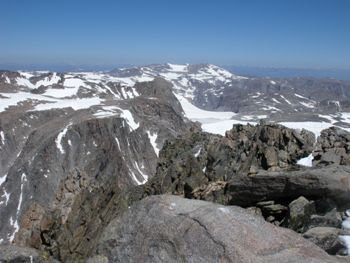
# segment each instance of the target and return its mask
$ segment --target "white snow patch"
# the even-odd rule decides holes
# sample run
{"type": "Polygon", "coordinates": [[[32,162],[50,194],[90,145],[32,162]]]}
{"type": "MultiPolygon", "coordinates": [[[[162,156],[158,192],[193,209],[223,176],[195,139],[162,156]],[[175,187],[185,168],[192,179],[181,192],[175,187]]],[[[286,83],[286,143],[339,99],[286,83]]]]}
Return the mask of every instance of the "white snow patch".
{"type": "Polygon", "coordinates": [[[205,120],[211,120],[209,119],[218,120],[225,120],[230,119],[237,114],[230,112],[223,112],[209,111],[203,110],[197,107],[192,104],[185,98],[179,95],[175,94],[174,95],[176,96],[180,103],[184,111],[186,117],[192,120],[198,121],[201,122],[208,122],[205,120]]]}
{"type": "Polygon", "coordinates": [[[59,149],[62,154],[66,153],[65,152],[62,144],[62,140],[66,134],[68,130],[68,127],[71,125],[69,125],[63,129],[58,135],[55,140],[57,148],[59,149]]]}
{"type": "Polygon", "coordinates": [[[194,156],[196,159],[200,154],[202,148],[198,148],[200,149],[194,154],[194,156]]]}
{"type": "Polygon", "coordinates": [[[69,97],[73,96],[77,94],[79,88],[77,87],[74,87],[70,88],[66,88],[62,89],[52,88],[45,91],[46,92],[42,94],[45,96],[48,96],[56,98],[60,98],[69,97]]]}
{"type": "Polygon", "coordinates": [[[145,174],[140,168],[137,162],[135,160],[134,165],[135,163],[135,167],[137,170],[141,175],[143,177],[143,181],[140,183],[142,184],[146,183],[148,180],[148,175],[145,174]]]}
{"type": "Polygon", "coordinates": [[[281,103],[281,102],[274,98],[272,98],[273,101],[279,104],[281,103]]]}
{"type": "Polygon", "coordinates": [[[260,92],[256,92],[255,95],[251,96],[251,98],[257,98],[261,96],[262,94],[260,92]]]}
{"type": "Polygon", "coordinates": [[[50,77],[46,77],[42,80],[39,80],[35,85],[36,89],[37,88],[41,86],[48,86],[56,84],[61,80],[61,77],[59,76],[55,73],[52,73],[54,74],[50,77]]]}
{"type": "Polygon", "coordinates": [[[153,81],[154,79],[154,77],[150,76],[149,76],[142,74],[141,76],[135,77],[133,78],[135,82],[146,82],[153,81]]]}
{"type": "Polygon", "coordinates": [[[129,170],[132,178],[136,183],[137,185],[141,185],[145,183],[146,182],[143,182],[139,181],[133,171],[129,170]]]}
{"type": "Polygon", "coordinates": [[[86,87],[89,88],[89,86],[85,84],[85,83],[82,79],[76,78],[67,78],[69,79],[65,79],[64,84],[64,86],[69,87],[78,88],[82,86],[82,87],[86,87]]]}
{"type": "Polygon", "coordinates": [[[346,247],[348,251],[349,254],[350,252],[350,236],[346,235],[341,235],[339,236],[340,240],[344,242],[346,247]]]}
{"type": "Polygon", "coordinates": [[[28,79],[34,76],[34,74],[29,72],[19,71],[20,75],[27,79],[28,79]]]}
{"type": "Polygon", "coordinates": [[[255,122],[251,122],[236,120],[223,120],[219,121],[210,123],[206,123],[202,124],[202,129],[207,132],[217,134],[224,136],[226,131],[232,129],[232,126],[235,124],[241,124],[245,125],[249,123],[255,125],[253,124],[257,124],[255,122]]]}
{"type": "Polygon", "coordinates": [[[166,73],[160,73],[161,76],[168,80],[173,80],[177,79],[182,76],[181,74],[173,72],[168,72],[166,73]]]}
{"type": "MultiPolygon", "coordinates": [[[[344,236],[339,236],[339,237],[345,244],[347,248],[349,255],[350,253],[350,235],[342,235],[344,236]]],[[[350,230],[350,210],[348,210],[347,209],[346,214],[348,217],[344,220],[342,224],[343,228],[348,229],[346,230],[350,230]]]]}
{"type": "Polygon", "coordinates": [[[171,68],[169,69],[175,72],[187,72],[188,65],[186,65],[172,64],[168,63],[168,66],[171,68]]]}
{"type": "Polygon", "coordinates": [[[121,150],[119,139],[116,137],[115,136],[115,140],[118,146],[119,150],[121,150]]]}
{"type": "Polygon", "coordinates": [[[310,103],[303,102],[299,102],[300,104],[308,108],[315,108],[315,107],[314,103],[308,102],[310,103]]]}
{"type": "Polygon", "coordinates": [[[268,117],[268,115],[245,115],[241,117],[240,116],[240,120],[245,120],[243,121],[247,120],[250,121],[248,120],[260,119],[264,119],[268,117]]]}
{"type": "Polygon", "coordinates": [[[0,137],[2,146],[3,145],[5,144],[5,135],[3,131],[0,131],[0,137]]]}
{"type": "Polygon", "coordinates": [[[309,100],[309,99],[299,94],[295,93],[294,95],[297,97],[307,100],[309,100]]]}
{"type": "Polygon", "coordinates": [[[321,119],[322,118],[329,120],[331,123],[335,123],[337,121],[334,119],[335,118],[329,115],[324,115],[320,114],[318,115],[321,119]]]}
{"type": "Polygon", "coordinates": [[[94,98],[71,99],[57,100],[52,103],[41,104],[37,105],[33,111],[40,111],[53,109],[60,108],[66,108],[71,107],[75,110],[86,109],[91,107],[97,105],[101,104],[102,101],[103,100],[97,97],[92,97],[94,98]]]}
{"type": "Polygon", "coordinates": [[[316,137],[316,138],[320,136],[322,130],[326,129],[334,125],[324,122],[280,122],[279,124],[283,125],[289,128],[296,129],[300,129],[298,130],[304,129],[308,130],[314,133],[316,137]]]}
{"type": "Polygon", "coordinates": [[[18,219],[22,203],[23,197],[23,187],[25,182],[27,182],[26,174],[24,173],[22,173],[21,180],[21,190],[19,198],[17,210],[16,215],[16,219],[14,222],[11,216],[10,220],[10,224],[14,227],[14,231],[10,237],[9,236],[9,241],[12,243],[15,237],[15,235],[19,230],[18,219]]]}
{"type": "Polygon", "coordinates": [[[297,164],[301,166],[312,167],[312,162],[314,158],[312,154],[312,153],[306,157],[302,158],[297,161],[297,164]]]}
{"type": "Polygon", "coordinates": [[[346,215],[347,213],[348,218],[347,216],[346,220],[343,221],[342,226],[346,229],[350,229],[350,210],[347,210],[346,215]]]}
{"type": "Polygon", "coordinates": [[[272,80],[269,82],[274,85],[276,85],[276,82],[272,80]]]}
{"type": "Polygon", "coordinates": [[[121,111],[121,115],[120,116],[125,119],[130,127],[134,130],[136,130],[139,126],[139,124],[134,120],[133,116],[129,110],[125,110],[120,108],[117,108],[121,111]]]}
{"type": "Polygon", "coordinates": [[[157,133],[152,133],[152,135],[150,131],[147,131],[148,136],[151,144],[157,156],[159,156],[159,152],[160,150],[157,145],[156,141],[158,136],[157,133]]]}
{"type": "Polygon", "coordinates": [[[292,105],[292,103],[282,95],[280,95],[281,98],[285,100],[288,104],[292,105]]]}
{"type": "Polygon", "coordinates": [[[7,207],[8,202],[10,198],[10,196],[11,194],[6,192],[5,188],[4,190],[4,194],[0,197],[4,197],[5,199],[5,204],[7,207]]]}
{"type": "Polygon", "coordinates": [[[7,175],[6,173],[4,176],[0,177],[0,186],[6,181],[7,175]]]}
{"type": "Polygon", "coordinates": [[[264,105],[266,106],[262,107],[262,110],[264,110],[271,111],[269,110],[273,111],[277,111],[281,112],[281,110],[273,106],[268,106],[264,105]]]}
{"type": "Polygon", "coordinates": [[[16,79],[17,85],[22,86],[23,86],[27,87],[31,89],[35,89],[37,87],[32,83],[28,80],[28,79],[20,77],[17,77],[16,79]]]}

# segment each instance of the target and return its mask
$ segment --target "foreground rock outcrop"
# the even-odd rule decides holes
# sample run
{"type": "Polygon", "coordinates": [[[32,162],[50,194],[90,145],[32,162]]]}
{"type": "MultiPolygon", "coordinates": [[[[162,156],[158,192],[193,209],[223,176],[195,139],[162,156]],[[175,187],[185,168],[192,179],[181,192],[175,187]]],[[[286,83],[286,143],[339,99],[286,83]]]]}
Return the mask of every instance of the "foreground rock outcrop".
{"type": "Polygon", "coordinates": [[[224,206],[202,201],[184,199],[179,197],[163,195],[159,196],[148,197],[129,209],[123,217],[113,220],[105,230],[97,249],[97,255],[90,260],[90,262],[98,262],[98,260],[107,258],[106,262],[262,262],[298,262],[317,263],[326,262],[333,263],[338,262],[337,258],[330,256],[318,247],[292,231],[280,228],[266,222],[260,217],[256,217],[244,209],[233,206],[224,206]]]}
{"type": "MultiPolygon", "coordinates": [[[[330,152],[335,147],[346,149],[348,133],[331,128],[322,132],[323,136],[315,146],[314,137],[305,131],[298,132],[278,125],[270,124],[261,124],[257,126],[250,126],[234,125],[232,130],[226,132],[225,137],[199,132],[190,133],[165,144],[161,153],[156,175],[145,186],[145,196],[155,194],[172,194],[181,195],[191,199],[199,199],[219,203],[225,205],[236,205],[246,208],[254,214],[262,216],[268,222],[291,229],[299,233],[309,232],[305,236],[331,254],[344,255],[348,254],[345,242],[339,236],[342,232],[342,221],[346,218],[345,211],[350,208],[350,167],[339,163],[320,163],[316,160],[313,167],[305,167],[298,165],[298,160],[309,155],[314,151],[314,147],[330,152]],[[329,231],[320,233],[319,227],[335,228],[333,232],[329,231]],[[327,148],[323,147],[326,141],[337,141],[327,148]],[[329,135],[333,132],[340,136],[329,135]]],[[[347,151],[341,150],[331,152],[338,158],[343,160],[342,155],[346,157],[347,151]]]]}
{"type": "Polygon", "coordinates": [[[161,153],[156,175],[152,182],[155,193],[160,193],[171,192],[177,194],[184,194],[189,197],[195,189],[211,182],[225,181],[229,181],[239,176],[254,175],[261,171],[266,171],[269,173],[275,171],[284,171],[296,165],[298,160],[308,155],[312,152],[314,142],[314,138],[313,134],[305,130],[298,132],[280,125],[272,124],[262,124],[257,126],[245,125],[234,125],[230,131],[227,131],[225,137],[201,132],[189,133],[173,141],[169,141],[165,144],[161,153]]]}

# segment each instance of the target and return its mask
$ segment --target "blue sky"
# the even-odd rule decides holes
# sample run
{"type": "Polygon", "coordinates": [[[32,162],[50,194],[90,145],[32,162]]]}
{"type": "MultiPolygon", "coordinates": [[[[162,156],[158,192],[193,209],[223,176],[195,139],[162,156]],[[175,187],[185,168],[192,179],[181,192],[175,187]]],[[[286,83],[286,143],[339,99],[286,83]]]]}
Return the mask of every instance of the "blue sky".
{"type": "Polygon", "coordinates": [[[35,64],[53,64],[57,63],[91,65],[141,64],[170,62],[177,63],[194,63],[205,62],[223,65],[231,65],[314,68],[337,68],[350,69],[350,0],[215,0],[209,1],[201,0],[150,0],[98,1],[78,0],[72,1],[58,0],[1,0],[0,5],[0,63],[35,64]]]}

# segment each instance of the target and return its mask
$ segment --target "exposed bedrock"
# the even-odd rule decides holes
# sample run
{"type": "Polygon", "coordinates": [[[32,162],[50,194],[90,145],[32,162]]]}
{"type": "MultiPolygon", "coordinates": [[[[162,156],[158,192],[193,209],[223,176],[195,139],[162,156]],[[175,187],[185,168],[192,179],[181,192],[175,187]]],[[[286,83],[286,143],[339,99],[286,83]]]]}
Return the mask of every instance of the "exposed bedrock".
{"type": "Polygon", "coordinates": [[[108,259],[104,262],[297,262],[329,262],[336,263],[338,259],[329,255],[320,248],[290,230],[280,228],[268,223],[261,218],[253,215],[244,209],[234,206],[224,206],[202,201],[184,199],[176,196],[161,195],[146,198],[133,206],[120,218],[113,220],[105,230],[98,245],[96,257],[91,258],[89,262],[103,262],[98,260],[108,259]]]}

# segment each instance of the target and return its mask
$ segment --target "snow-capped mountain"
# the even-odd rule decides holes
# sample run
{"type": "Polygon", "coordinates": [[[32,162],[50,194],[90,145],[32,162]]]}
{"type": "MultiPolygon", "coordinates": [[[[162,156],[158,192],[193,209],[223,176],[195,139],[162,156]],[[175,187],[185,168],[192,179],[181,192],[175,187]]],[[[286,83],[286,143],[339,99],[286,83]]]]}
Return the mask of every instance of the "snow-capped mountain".
{"type": "Polygon", "coordinates": [[[260,118],[280,122],[292,127],[308,127],[317,133],[322,129],[333,125],[348,128],[350,105],[350,83],[331,79],[293,78],[288,79],[250,78],[235,75],[222,68],[210,64],[190,65],[165,64],[121,69],[117,69],[110,72],[61,73],[43,72],[4,72],[0,73],[1,92],[2,96],[0,108],[3,112],[9,106],[24,107],[29,110],[46,110],[56,108],[64,108],[69,106],[76,110],[93,107],[101,114],[114,114],[113,110],[102,106],[111,101],[120,101],[139,97],[142,92],[136,88],[135,84],[154,80],[161,77],[171,83],[173,92],[181,103],[188,117],[201,122],[205,130],[212,131],[216,126],[217,132],[222,133],[231,127],[234,122],[257,122],[260,118]]]}

